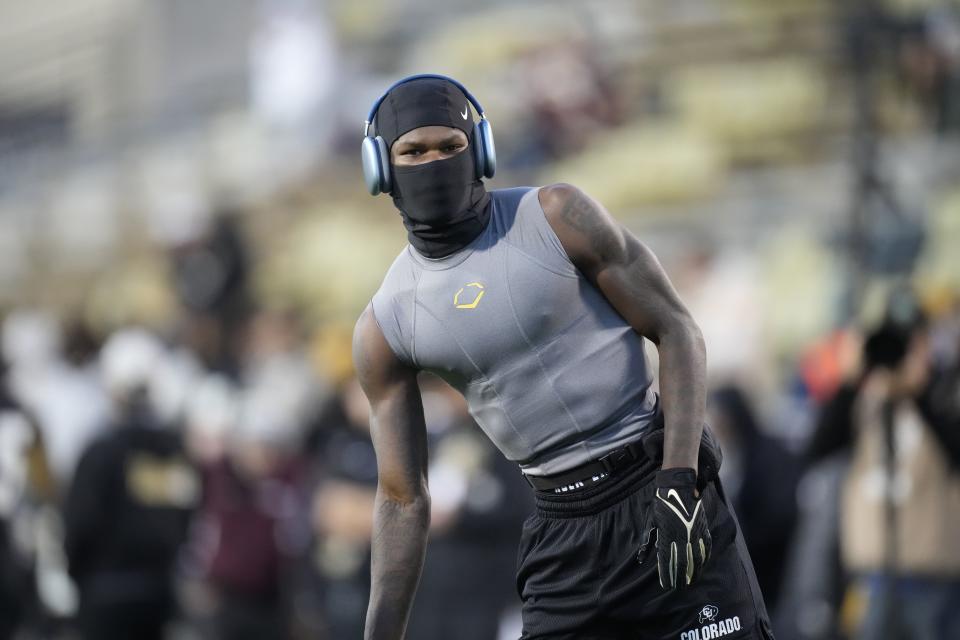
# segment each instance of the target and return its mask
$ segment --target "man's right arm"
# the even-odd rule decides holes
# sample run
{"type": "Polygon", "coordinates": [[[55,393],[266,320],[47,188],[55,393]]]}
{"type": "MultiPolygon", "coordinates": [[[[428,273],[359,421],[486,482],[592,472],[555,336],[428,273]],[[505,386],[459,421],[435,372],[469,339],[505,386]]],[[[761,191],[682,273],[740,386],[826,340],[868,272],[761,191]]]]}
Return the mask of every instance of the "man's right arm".
{"type": "Polygon", "coordinates": [[[427,483],[427,457],[426,434],[421,398],[416,378],[417,371],[403,364],[390,349],[369,305],[358,321],[354,332],[353,351],[358,378],[371,404],[371,432],[377,457],[378,485],[375,503],[372,542],[372,584],[365,631],[365,640],[400,640],[403,636],[424,560],[430,517],[430,502],[427,483]]]}

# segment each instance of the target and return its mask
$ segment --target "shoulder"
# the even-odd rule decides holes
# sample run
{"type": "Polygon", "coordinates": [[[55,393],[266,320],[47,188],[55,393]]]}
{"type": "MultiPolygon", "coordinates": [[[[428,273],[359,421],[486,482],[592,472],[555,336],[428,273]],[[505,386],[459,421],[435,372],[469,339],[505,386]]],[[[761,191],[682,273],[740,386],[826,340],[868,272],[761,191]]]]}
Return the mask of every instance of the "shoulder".
{"type": "Polygon", "coordinates": [[[556,183],[541,187],[537,196],[547,218],[555,228],[560,224],[583,230],[594,230],[603,225],[609,226],[615,224],[614,220],[601,204],[579,188],[569,183],[556,183]]]}
{"type": "Polygon", "coordinates": [[[546,219],[557,235],[569,256],[580,267],[605,263],[612,259],[621,257],[625,249],[625,233],[621,226],[602,205],[576,186],[566,183],[557,183],[541,187],[538,197],[546,219]]]}
{"type": "Polygon", "coordinates": [[[372,302],[363,311],[355,324],[352,341],[352,352],[355,368],[361,383],[373,373],[379,370],[382,362],[388,354],[392,354],[389,348],[384,353],[381,345],[386,345],[386,340],[377,320],[372,302]]]}
{"type": "Polygon", "coordinates": [[[549,216],[559,215],[570,203],[579,198],[586,197],[586,194],[577,187],[568,183],[555,183],[540,187],[538,191],[538,199],[545,213],[549,216]]]}
{"type": "Polygon", "coordinates": [[[353,358],[358,380],[369,398],[373,400],[395,381],[415,376],[414,370],[406,365],[399,359],[390,346],[375,316],[372,305],[368,305],[361,314],[355,326],[352,344],[353,358]]]}
{"type": "Polygon", "coordinates": [[[495,206],[496,212],[495,217],[502,220],[507,218],[511,219],[525,210],[533,208],[541,211],[549,218],[560,215],[569,204],[579,198],[587,198],[586,194],[574,186],[566,183],[556,183],[538,187],[534,186],[517,187],[493,190],[489,192],[495,206]]]}

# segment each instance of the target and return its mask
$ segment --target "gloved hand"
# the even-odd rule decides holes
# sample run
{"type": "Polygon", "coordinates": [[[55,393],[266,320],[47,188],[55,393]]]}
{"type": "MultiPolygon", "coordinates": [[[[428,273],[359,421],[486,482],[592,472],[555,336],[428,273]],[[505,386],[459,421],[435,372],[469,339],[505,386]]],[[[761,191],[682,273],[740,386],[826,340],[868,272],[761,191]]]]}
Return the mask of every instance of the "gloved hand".
{"type": "MultiPolygon", "coordinates": [[[[718,477],[722,461],[722,453],[716,440],[709,428],[705,426],[701,438],[698,459],[697,482],[697,490],[702,493],[710,482],[718,477]]],[[[641,441],[642,447],[650,459],[660,464],[663,458],[664,431],[662,427],[653,430],[644,436],[641,441]]]]}
{"type": "Polygon", "coordinates": [[[638,555],[638,560],[643,561],[651,547],[655,549],[660,584],[663,589],[680,590],[697,580],[710,556],[712,541],[704,505],[697,491],[697,474],[692,468],[675,468],[658,471],[656,478],[656,491],[649,509],[650,515],[645,530],[647,537],[638,555]]]}

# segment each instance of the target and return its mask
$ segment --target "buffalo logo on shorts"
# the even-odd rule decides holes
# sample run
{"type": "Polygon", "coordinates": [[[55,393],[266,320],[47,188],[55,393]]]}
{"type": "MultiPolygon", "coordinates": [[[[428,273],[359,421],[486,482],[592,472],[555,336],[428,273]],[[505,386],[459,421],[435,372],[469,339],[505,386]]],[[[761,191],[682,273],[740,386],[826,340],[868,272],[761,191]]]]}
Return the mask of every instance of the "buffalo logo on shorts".
{"type": "Polygon", "coordinates": [[[699,612],[698,620],[702,624],[709,621],[715,621],[718,614],[718,607],[711,605],[705,605],[699,612]]]}

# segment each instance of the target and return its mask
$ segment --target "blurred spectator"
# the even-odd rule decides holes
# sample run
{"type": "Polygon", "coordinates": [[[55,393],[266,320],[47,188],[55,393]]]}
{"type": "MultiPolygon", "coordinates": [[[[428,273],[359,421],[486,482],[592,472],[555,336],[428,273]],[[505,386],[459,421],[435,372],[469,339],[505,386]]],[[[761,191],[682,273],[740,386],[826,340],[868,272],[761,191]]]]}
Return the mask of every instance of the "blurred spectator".
{"type": "Polygon", "coordinates": [[[241,352],[242,332],[251,309],[248,285],[250,262],[245,240],[242,235],[238,215],[234,212],[220,212],[207,227],[194,237],[181,242],[171,250],[174,288],[186,312],[185,341],[208,368],[233,375],[237,373],[239,365],[235,355],[241,352]]]}
{"type": "Polygon", "coordinates": [[[739,253],[721,253],[714,243],[702,239],[689,242],[694,248],[683,255],[676,269],[676,283],[688,307],[700,326],[710,355],[710,375],[718,380],[731,379],[749,379],[763,364],[763,304],[759,288],[759,274],[756,263],[739,253]]]}
{"type": "Polygon", "coordinates": [[[960,124],[960,16],[956,7],[946,3],[935,3],[925,12],[910,19],[905,19],[901,25],[902,41],[899,49],[900,65],[908,87],[914,92],[930,115],[930,121],[936,130],[941,132],[956,131],[960,124]]]}
{"type": "Polygon", "coordinates": [[[192,460],[202,468],[209,468],[223,461],[231,432],[236,430],[239,417],[240,405],[239,392],[226,377],[218,374],[211,374],[200,380],[193,389],[187,402],[185,420],[185,445],[192,460]]]}
{"type": "Polygon", "coordinates": [[[203,500],[192,546],[201,564],[200,573],[212,595],[212,636],[220,640],[235,640],[289,637],[289,612],[285,588],[292,560],[304,552],[307,539],[304,523],[305,501],[301,494],[304,467],[299,455],[299,442],[290,416],[282,411],[283,405],[270,406],[248,396],[241,404],[237,421],[230,426],[230,399],[214,388],[207,391],[209,405],[193,413],[195,451],[205,463],[203,500]],[[224,456],[219,456],[219,435],[225,435],[224,456]]]}
{"type": "Polygon", "coordinates": [[[530,147],[523,152],[523,161],[537,165],[584,149],[597,134],[620,123],[622,119],[620,103],[616,84],[610,81],[599,64],[597,57],[585,42],[573,43],[565,39],[559,42],[541,44],[525,53],[518,64],[520,83],[529,96],[530,125],[527,130],[531,136],[530,147]]]}
{"type": "Polygon", "coordinates": [[[721,474],[725,489],[739,518],[742,532],[755,567],[758,581],[769,609],[776,610],[787,554],[797,518],[795,492],[799,474],[799,461],[785,446],[761,428],[744,392],[735,386],[723,386],[712,393],[710,405],[711,425],[721,444],[723,455],[721,474]]]}
{"type": "Polygon", "coordinates": [[[362,637],[370,584],[370,543],[372,531],[373,508],[377,482],[376,458],[370,436],[369,406],[356,379],[352,377],[342,385],[340,395],[331,402],[322,421],[327,433],[320,460],[322,479],[314,495],[312,517],[317,536],[315,557],[325,593],[324,603],[327,614],[328,635],[332,638],[362,637]]]}
{"type": "Polygon", "coordinates": [[[52,482],[47,469],[41,438],[38,430],[9,392],[7,385],[6,366],[0,361],[0,639],[12,638],[18,626],[27,622],[36,622],[40,615],[35,584],[35,551],[27,534],[36,507],[52,497],[52,482]]]}
{"type": "Polygon", "coordinates": [[[931,381],[918,399],[918,408],[930,427],[939,444],[949,459],[951,470],[955,473],[960,472],[960,326],[951,325],[959,319],[956,315],[941,319],[931,338],[931,351],[933,356],[942,358],[931,374],[931,381]],[[934,342],[933,337],[943,338],[953,343],[942,345],[942,353],[936,353],[937,346],[934,342]]]}
{"type": "Polygon", "coordinates": [[[798,520],[792,544],[785,559],[784,579],[781,586],[778,609],[772,622],[778,640],[832,640],[845,637],[841,630],[841,606],[846,587],[846,580],[840,566],[838,541],[840,514],[838,495],[848,467],[848,452],[840,452],[822,460],[805,471],[797,488],[798,520]]]}
{"type": "Polygon", "coordinates": [[[944,429],[955,434],[960,425],[954,403],[930,402],[930,349],[928,329],[922,320],[908,326],[888,322],[868,337],[866,351],[870,367],[854,406],[854,453],[842,497],[841,549],[844,566],[858,578],[867,595],[866,610],[858,631],[859,638],[909,637],[914,638],[960,637],[960,626],[954,613],[960,604],[960,553],[956,544],[956,533],[960,525],[960,481],[951,467],[951,443],[936,434],[944,429]]]}
{"type": "Polygon", "coordinates": [[[431,444],[431,540],[408,630],[409,637],[421,640],[442,640],[453,637],[464,640],[495,640],[507,609],[517,604],[515,594],[516,553],[523,521],[532,509],[532,493],[515,465],[504,458],[492,445],[469,416],[462,396],[445,384],[430,379],[422,385],[431,444]]]}
{"type": "Polygon", "coordinates": [[[793,540],[785,559],[785,575],[781,585],[781,599],[773,622],[780,639],[826,640],[840,637],[841,611],[848,580],[840,564],[839,539],[841,508],[839,495],[846,475],[853,445],[853,411],[865,374],[874,364],[868,354],[863,354],[863,343],[858,331],[849,328],[834,331],[811,345],[799,364],[804,386],[812,398],[820,403],[813,421],[813,428],[803,456],[803,471],[796,488],[797,523],[793,540]]]}
{"type": "Polygon", "coordinates": [[[306,430],[315,420],[330,391],[325,382],[316,373],[305,347],[305,338],[299,319],[291,312],[263,312],[252,318],[244,347],[241,378],[249,400],[248,405],[266,407],[276,416],[284,416],[284,425],[291,430],[289,437],[301,445],[301,440],[308,437],[306,430]]]}
{"type": "Polygon", "coordinates": [[[4,323],[4,351],[12,367],[11,390],[36,419],[42,433],[49,463],[60,488],[68,486],[74,467],[85,448],[104,429],[108,419],[109,405],[98,374],[96,359],[98,344],[90,330],[79,320],[70,321],[62,336],[59,324],[49,315],[37,312],[21,311],[10,314],[4,323]]]}
{"type": "Polygon", "coordinates": [[[163,348],[157,339],[144,331],[132,329],[116,333],[105,345],[100,359],[104,380],[114,402],[114,419],[109,430],[93,442],[80,458],[65,505],[65,546],[70,572],[80,591],[79,626],[82,638],[101,640],[139,638],[162,638],[165,626],[176,612],[170,575],[199,492],[198,478],[184,457],[178,435],[159,426],[145,395],[152,369],[163,355],[163,348]]]}
{"type": "Polygon", "coordinates": [[[811,436],[805,451],[805,464],[812,465],[835,454],[849,455],[853,442],[853,407],[864,378],[865,359],[861,354],[863,350],[863,339],[855,330],[839,330],[831,333],[829,337],[815,346],[801,362],[806,385],[814,399],[819,400],[820,405],[811,436]],[[831,372],[828,376],[824,376],[824,369],[831,372]]]}
{"type": "MultiPolygon", "coordinates": [[[[837,347],[829,358],[841,364],[836,368],[839,385],[825,401],[820,409],[806,455],[807,470],[797,490],[801,519],[790,556],[785,602],[780,611],[779,635],[786,638],[834,638],[840,631],[854,628],[861,613],[855,604],[856,598],[844,598],[849,582],[840,558],[840,524],[849,515],[842,494],[855,445],[860,439],[858,424],[865,386],[868,380],[874,380],[896,360],[909,330],[901,328],[915,321],[918,312],[913,294],[893,296],[889,303],[886,324],[864,341],[855,330],[839,331],[831,341],[837,347]],[[852,355],[853,344],[860,344],[860,355],[852,355]]],[[[950,439],[956,428],[944,428],[952,415],[956,426],[957,409],[949,409],[951,368],[917,397],[917,407],[934,427],[934,434],[950,439]]],[[[813,365],[809,357],[803,363],[813,365]]],[[[957,450],[948,446],[945,451],[957,450]]],[[[946,350],[953,357],[953,349],[946,350]]]]}

